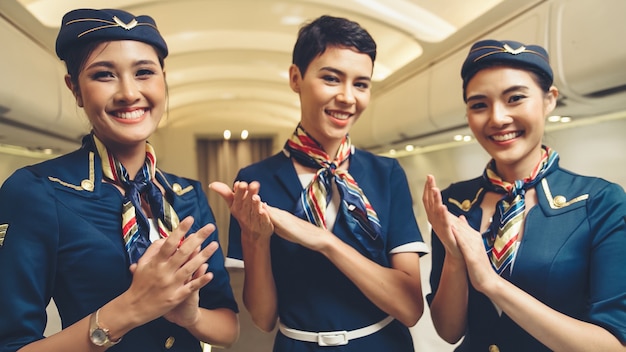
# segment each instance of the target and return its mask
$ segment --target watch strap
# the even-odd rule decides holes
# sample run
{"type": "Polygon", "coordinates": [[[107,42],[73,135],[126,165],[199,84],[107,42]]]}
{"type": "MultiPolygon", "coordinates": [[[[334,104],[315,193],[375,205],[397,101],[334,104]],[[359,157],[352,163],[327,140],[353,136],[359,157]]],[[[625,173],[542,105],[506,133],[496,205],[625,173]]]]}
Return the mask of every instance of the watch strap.
{"type": "Polygon", "coordinates": [[[102,347],[110,347],[115,345],[120,342],[122,338],[114,341],[110,339],[109,333],[109,329],[100,326],[99,319],[99,314],[100,308],[97,311],[91,314],[90,319],[90,323],[89,336],[90,340],[94,345],[102,347]]]}

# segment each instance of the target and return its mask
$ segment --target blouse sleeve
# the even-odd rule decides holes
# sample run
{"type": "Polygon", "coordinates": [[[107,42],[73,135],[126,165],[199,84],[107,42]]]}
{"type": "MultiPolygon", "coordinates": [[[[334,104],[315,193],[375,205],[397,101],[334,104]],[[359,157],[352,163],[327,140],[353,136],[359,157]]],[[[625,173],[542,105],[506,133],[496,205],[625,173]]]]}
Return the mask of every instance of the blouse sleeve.
{"type": "Polygon", "coordinates": [[[391,195],[389,204],[390,208],[389,215],[390,217],[388,234],[389,232],[388,246],[390,253],[405,252],[417,252],[421,256],[429,252],[429,248],[424,242],[422,236],[418,227],[413,208],[413,201],[406,176],[404,171],[397,160],[393,159],[390,180],[388,188],[391,195]]]}

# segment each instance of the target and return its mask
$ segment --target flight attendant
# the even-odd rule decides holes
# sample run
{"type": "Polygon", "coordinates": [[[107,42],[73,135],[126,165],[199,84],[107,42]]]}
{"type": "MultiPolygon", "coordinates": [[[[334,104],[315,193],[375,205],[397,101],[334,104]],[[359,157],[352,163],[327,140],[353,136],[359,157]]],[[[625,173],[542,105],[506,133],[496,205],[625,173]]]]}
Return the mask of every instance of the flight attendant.
{"type": "Polygon", "coordinates": [[[464,338],[457,351],[626,351],[626,195],[620,186],[599,178],[579,175],[560,167],[557,151],[542,143],[545,119],[555,107],[558,95],[546,50],[538,45],[527,45],[514,41],[484,40],[473,44],[461,70],[468,123],[476,139],[491,157],[482,175],[471,180],[454,183],[440,193],[433,176],[429,175],[424,189],[423,202],[434,233],[431,280],[432,292],[428,296],[434,327],[444,340],[454,343],[464,338]]]}
{"type": "Polygon", "coordinates": [[[282,151],[267,159],[240,170],[233,188],[221,183],[214,183],[210,186],[227,200],[233,217],[230,228],[229,257],[243,261],[245,270],[244,302],[255,323],[264,331],[272,331],[278,323],[278,328],[273,351],[415,351],[408,328],[416,323],[423,313],[423,300],[418,256],[428,250],[421,237],[413,212],[412,201],[405,174],[397,160],[378,156],[355,148],[350,139],[349,132],[369,103],[376,45],[369,33],[354,21],[324,15],[301,28],[294,48],[289,83],[292,90],[300,96],[302,118],[282,151]]]}
{"type": "Polygon", "coordinates": [[[201,341],[224,346],[231,345],[238,337],[237,308],[223,263],[224,257],[218,246],[213,214],[199,182],[166,173],[157,168],[156,154],[148,139],[155,131],[166,109],[166,87],[164,62],[169,50],[150,16],[136,16],[121,10],[78,9],[67,13],[63,18],[55,50],[67,67],[66,83],[91,123],[92,132],[84,137],[81,149],[64,156],[20,169],[7,179],[0,191],[0,265],[2,272],[0,283],[0,351],[105,351],[201,351],[201,341]],[[47,320],[46,307],[53,298],[61,317],[62,331],[48,337],[43,335],[47,320]]]}

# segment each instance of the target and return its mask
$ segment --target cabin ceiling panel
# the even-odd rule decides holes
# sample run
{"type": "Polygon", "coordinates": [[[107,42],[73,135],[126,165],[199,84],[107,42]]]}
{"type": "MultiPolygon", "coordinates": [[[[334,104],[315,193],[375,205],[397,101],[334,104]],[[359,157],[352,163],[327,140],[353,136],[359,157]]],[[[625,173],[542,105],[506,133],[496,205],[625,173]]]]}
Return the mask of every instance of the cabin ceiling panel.
{"type": "MultiPolygon", "coordinates": [[[[299,119],[299,97],[289,89],[288,70],[291,61],[291,53],[300,25],[323,14],[346,17],[358,22],[370,32],[378,44],[378,53],[374,71],[372,96],[373,100],[417,73],[414,68],[425,69],[434,62],[473,38],[462,30],[471,25],[475,28],[490,28],[516,12],[542,0],[523,2],[516,0],[217,0],[92,0],[80,3],[81,7],[104,8],[121,8],[136,14],[147,14],[154,17],[171,50],[165,66],[169,90],[169,111],[160,128],[197,124],[199,129],[213,129],[217,135],[230,125],[248,129],[253,136],[256,129],[276,131],[281,135],[292,130],[299,119]],[[481,27],[476,23],[489,13],[481,27]]],[[[77,7],[76,0],[1,0],[0,14],[26,33],[37,43],[48,50],[54,60],[54,41],[63,14],[77,7]]],[[[391,108],[374,108],[369,113],[384,114],[386,120],[391,109],[395,126],[424,126],[432,124],[428,120],[416,121],[417,112],[407,112],[401,107],[410,106],[404,95],[395,95],[386,95],[384,105],[391,108]]],[[[358,125],[353,139],[363,138],[367,133],[359,135],[358,125]]],[[[378,126],[380,122],[364,122],[367,127],[378,126]]],[[[386,134],[374,131],[379,138],[386,134]]],[[[365,121],[374,117],[364,116],[365,121]]]]}

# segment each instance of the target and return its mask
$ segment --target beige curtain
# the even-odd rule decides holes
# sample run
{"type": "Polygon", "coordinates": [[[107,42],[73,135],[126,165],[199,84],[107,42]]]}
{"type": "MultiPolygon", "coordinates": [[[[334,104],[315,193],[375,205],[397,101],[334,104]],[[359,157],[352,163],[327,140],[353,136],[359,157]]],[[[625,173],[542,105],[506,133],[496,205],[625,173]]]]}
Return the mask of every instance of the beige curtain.
{"type": "Polygon", "coordinates": [[[225,254],[227,253],[228,243],[228,232],[230,213],[225,201],[216,193],[207,189],[210,182],[218,181],[232,185],[239,169],[268,157],[272,152],[272,138],[264,139],[234,140],[198,139],[196,143],[198,162],[199,179],[202,183],[210,205],[214,213],[219,234],[220,244],[225,254]]]}

